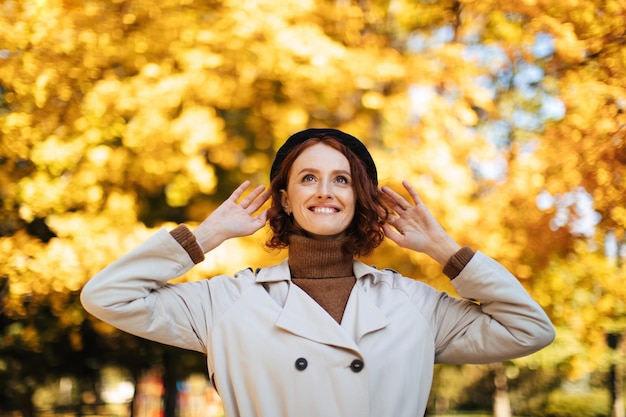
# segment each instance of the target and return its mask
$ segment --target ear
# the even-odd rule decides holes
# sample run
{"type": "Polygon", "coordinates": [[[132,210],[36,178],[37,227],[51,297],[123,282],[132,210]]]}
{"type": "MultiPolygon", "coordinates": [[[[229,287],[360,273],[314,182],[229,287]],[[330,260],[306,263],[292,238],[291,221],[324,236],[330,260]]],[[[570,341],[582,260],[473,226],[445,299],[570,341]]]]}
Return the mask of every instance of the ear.
{"type": "Polygon", "coordinates": [[[281,204],[283,208],[283,210],[289,214],[291,211],[288,195],[286,190],[285,189],[281,189],[280,191],[281,195],[281,204]]]}

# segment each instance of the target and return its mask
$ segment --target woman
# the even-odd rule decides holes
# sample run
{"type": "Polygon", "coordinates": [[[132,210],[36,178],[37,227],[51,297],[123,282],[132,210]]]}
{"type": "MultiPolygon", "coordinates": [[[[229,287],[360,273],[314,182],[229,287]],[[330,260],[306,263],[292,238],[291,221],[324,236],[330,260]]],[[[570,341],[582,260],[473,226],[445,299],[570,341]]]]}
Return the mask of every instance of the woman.
{"type": "Polygon", "coordinates": [[[378,188],[376,168],[368,151],[358,139],[335,129],[309,129],[291,136],[278,152],[272,167],[270,189],[259,186],[238,202],[250,183],[243,184],[192,232],[184,224],[169,232],[163,230],[97,274],[84,288],[81,299],[87,311],[123,330],[145,338],[207,354],[209,376],[221,396],[226,416],[289,416],[386,417],[423,416],[432,381],[434,363],[490,363],[527,355],[549,345],[555,334],[548,317],[510,273],[486,255],[459,246],[432,217],[410,184],[404,183],[413,203],[387,187],[378,188]],[[169,285],[168,281],[185,273],[225,240],[254,233],[269,221],[273,234],[267,246],[288,249],[289,257],[279,264],[255,272],[248,268],[232,276],[218,276],[209,280],[169,285]],[[386,237],[406,249],[425,253],[440,263],[463,299],[450,297],[418,281],[404,277],[392,270],[378,270],[353,259],[371,252],[386,237]],[[258,211],[271,196],[271,207],[266,211],[258,211]]]}

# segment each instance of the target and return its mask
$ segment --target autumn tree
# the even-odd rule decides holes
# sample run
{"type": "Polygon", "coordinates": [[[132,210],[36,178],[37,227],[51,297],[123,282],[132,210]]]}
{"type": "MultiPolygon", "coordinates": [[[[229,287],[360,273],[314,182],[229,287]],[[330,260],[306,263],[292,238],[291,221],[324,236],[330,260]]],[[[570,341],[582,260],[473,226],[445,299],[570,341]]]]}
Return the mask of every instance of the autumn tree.
{"type": "MultiPolygon", "coordinates": [[[[26,364],[54,343],[65,345],[73,355],[87,354],[95,341],[121,336],[84,314],[76,298],[85,280],[161,226],[198,222],[245,178],[264,184],[274,151],[292,133],[305,127],[336,126],[364,139],[372,151],[383,183],[397,187],[403,178],[415,184],[431,210],[460,242],[484,251],[508,267],[548,311],[559,328],[576,342],[576,349],[560,356],[557,351],[506,366],[523,368],[540,361],[546,370],[567,367],[570,378],[603,365],[593,361],[606,352],[606,341],[596,335],[623,333],[623,267],[603,264],[606,235],[622,243],[626,216],[624,200],[624,4],[618,0],[562,2],[547,0],[515,2],[295,1],[256,0],[242,5],[233,1],[46,0],[0,1],[0,251],[1,263],[0,366],[22,355],[16,363],[26,364]],[[584,308],[591,299],[602,308],[584,308]],[[599,356],[583,355],[587,348],[599,356]]],[[[276,256],[258,248],[266,236],[260,235],[224,245],[184,279],[194,279],[251,265],[260,266],[276,262],[276,256]]],[[[386,243],[367,262],[389,265],[447,291],[454,292],[437,265],[418,254],[407,253],[386,243]]],[[[38,368],[10,371],[13,380],[27,380],[38,368]]],[[[142,342],[125,338],[122,347],[142,342]]]]}

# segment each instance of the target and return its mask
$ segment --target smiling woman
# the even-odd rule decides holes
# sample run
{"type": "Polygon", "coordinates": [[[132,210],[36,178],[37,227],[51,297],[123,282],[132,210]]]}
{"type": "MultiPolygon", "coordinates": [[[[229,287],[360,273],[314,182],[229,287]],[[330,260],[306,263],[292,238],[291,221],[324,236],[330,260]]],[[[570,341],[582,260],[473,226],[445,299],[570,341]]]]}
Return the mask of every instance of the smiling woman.
{"type": "Polygon", "coordinates": [[[403,182],[411,201],[387,187],[378,188],[377,169],[367,149],[357,138],[335,129],[310,129],[292,135],[279,150],[272,167],[270,189],[259,186],[243,197],[250,183],[244,182],[192,232],[184,224],[170,231],[163,230],[99,273],[84,288],[81,297],[87,311],[123,330],[159,342],[206,353],[209,377],[220,394],[226,416],[281,416],[404,417],[424,415],[432,381],[434,363],[491,363],[528,355],[551,343],[555,332],[545,313],[508,271],[490,257],[457,244],[429,212],[412,186],[403,182]],[[253,234],[269,222],[273,235],[266,245],[288,249],[289,256],[282,263],[259,270],[245,269],[232,276],[222,275],[201,281],[174,284],[168,282],[186,272],[227,239],[253,234]],[[380,270],[368,266],[354,258],[371,252],[386,238],[407,249],[427,254],[441,265],[463,299],[451,297],[390,269],[380,270]],[[260,209],[271,198],[271,208],[260,209]]]}
{"type": "MultiPolygon", "coordinates": [[[[387,211],[379,193],[376,167],[367,149],[358,139],[341,131],[330,129],[309,129],[293,135],[279,150],[271,168],[271,186],[272,206],[269,211],[269,223],[272,228],[273,234],[268,243],[269,248],[284,248],[289,246],[291,236],[316,232],[306,229],[305,224],[297,223],[311,217],[294,212],[290,200],[295,196],[302,198],[309,193],[316,193],[314,197],[309,195],[307,210],[317,205],[317,211],[337,211],[337,216],[324,220],[332,220],[331,226],[335,231],[335,237],[348,235],[343,249],[355,256],[366,256],[384,240],[382,227],[387,217],[387,211]],[[347,196],[351,196],[351,203],[346,207],[340,206],[347,196]],[[364,182],[359,179],[370,179],[364,182]]],[[[328,236],[329,232],[319,234],[328,236]]]]}
{"type": "Polygon", "coordinates": [[[286,189],[281,189],[281,204],[286,213],[293,216],[296,225],[311,236],[317,239],[336,239],[344,236],[347,228],[353,220],[355,209],[355,195],[351,180],[350,165],[347,159],[342,153],[323,143],[317,143],[303,150],[294,163],[289,171],[289,177],[286,189]]]}

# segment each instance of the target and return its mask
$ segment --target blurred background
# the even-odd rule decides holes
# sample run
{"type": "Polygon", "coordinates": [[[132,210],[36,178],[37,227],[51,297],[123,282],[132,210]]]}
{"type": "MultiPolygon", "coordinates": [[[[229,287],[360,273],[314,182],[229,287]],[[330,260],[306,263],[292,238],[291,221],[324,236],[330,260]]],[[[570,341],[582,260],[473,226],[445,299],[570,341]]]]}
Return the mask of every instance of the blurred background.
{"type": "MultiPolygon", "coordinates": [[[[481,366],[437,366],[428,415],[469,413],[498,416],[624,416],[624,331],[626,327],[626,138],[626,2],[622,0],[327,0],[0,0],[0,416],[5,417],[64,416],[221,417],[219,399],[206,380],[204,357],[126,335],[86,314],[77,299],[82,286],[91,276],[156,231],[183,222],[193,227],[246,179],[265,185],[274,152],[290,134],[308,127],[336,127],[361,138],[372,151],[382,183],[398,189],[403,178],[413,183],[432,212],[460,243],[483,251],[508,267],[549,314],[557,329],[557,340],[547,349],[517,361],[481,366]]],[[[267,229],[249,238],[227,242],[181,280],[193,280],[276,263],[285,255],[263,249],[267,229]]],[[[386,243],[364,261],[396,270],[455,294],[435,262],[386,243]]]]}

